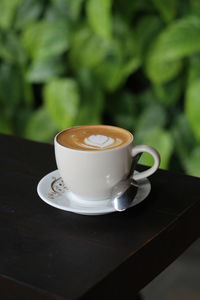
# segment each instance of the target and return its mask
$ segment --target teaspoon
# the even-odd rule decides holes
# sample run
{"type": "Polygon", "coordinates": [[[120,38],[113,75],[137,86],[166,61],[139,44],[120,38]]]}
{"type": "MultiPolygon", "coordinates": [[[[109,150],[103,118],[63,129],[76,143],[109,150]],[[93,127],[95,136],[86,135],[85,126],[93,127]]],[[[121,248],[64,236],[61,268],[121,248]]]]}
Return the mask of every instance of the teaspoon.
{"type": "Polygon", "coordinates": [[[114,208],[118,211],[123,211],[127,209],[132,203],[134,199],[138,189],[138,185],[136,181],[134,179],[130,178],[127,179],[122,181],[116,185],[113,189],[111,197],[113,202],[114,208]]]}

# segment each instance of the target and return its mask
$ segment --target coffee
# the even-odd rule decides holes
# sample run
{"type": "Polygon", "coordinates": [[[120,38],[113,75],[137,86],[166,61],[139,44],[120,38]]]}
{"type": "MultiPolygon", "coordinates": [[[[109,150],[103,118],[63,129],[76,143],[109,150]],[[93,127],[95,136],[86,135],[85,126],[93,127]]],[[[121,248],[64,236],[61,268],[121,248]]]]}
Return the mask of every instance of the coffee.
{"type": "Polygon", "coordinates": [[[117,127],[105,125],[85,125],[83,126],[79,126],[71,128],[61,132],[57,137],[58,143],[66,147],[74,149],[85,150],[94,150],[94,151],[111,149],[123,146],[130,143],[133,139],[131,133],[124,129],[117,127]]]}

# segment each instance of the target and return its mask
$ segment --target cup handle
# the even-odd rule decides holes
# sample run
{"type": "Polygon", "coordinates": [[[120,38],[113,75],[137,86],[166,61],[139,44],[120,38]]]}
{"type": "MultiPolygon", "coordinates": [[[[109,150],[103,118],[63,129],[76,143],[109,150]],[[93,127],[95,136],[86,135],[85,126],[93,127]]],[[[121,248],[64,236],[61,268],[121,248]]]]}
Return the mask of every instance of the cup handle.
{"type": "Polygon", "coordinates": [[[154,161],[154,162],[153,166],[146,170],[139,173],[133,175],[133,179],[135,180],[139,180],[149,176],[153,174],[158,168],[160,164],[160,156],[158,152],[153,148],[149,146],[145,145],[137,145],[139,146],[135,146],[132,148],[131,155],[134,157],[139,154],[143,154],[141,153],[146,152],[148,153],[153,157],[154,161]]]}

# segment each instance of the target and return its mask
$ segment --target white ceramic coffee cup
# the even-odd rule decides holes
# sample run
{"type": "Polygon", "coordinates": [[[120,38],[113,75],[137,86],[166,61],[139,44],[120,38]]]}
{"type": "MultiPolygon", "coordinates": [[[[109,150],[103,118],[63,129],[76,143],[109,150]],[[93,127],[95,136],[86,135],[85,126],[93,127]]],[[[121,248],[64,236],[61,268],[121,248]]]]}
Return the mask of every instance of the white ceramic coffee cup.
{"type": "Polygon", "coordinates": [[[60,133],[55,136],[54,140],[56,163],[61,176],[65,184],[70,191],[81,200],[92,200],[92,201],[109,199],[113,187],[119,182],[127,177],[130,171],[133,159],[135,158],[137,154],[145,152],[149,153],[153,157],[154,161],[153,166],[142,172],[132,175],[136,181],[151,175],[158,169],[160,162],[160,154],[153,148],[146,145],[140,145],[134,146],[133,143],[134,139],[133,134],[129,143],[115,148],[97,151],[73,149],[62,145],[57,141],[57,137],[60,133]]]}

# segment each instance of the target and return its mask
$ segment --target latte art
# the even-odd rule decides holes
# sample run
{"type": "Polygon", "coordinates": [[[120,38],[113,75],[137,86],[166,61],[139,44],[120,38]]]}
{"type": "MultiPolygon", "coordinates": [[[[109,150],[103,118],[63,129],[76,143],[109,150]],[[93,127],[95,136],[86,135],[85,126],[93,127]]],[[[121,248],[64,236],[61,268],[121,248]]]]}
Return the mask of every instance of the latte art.
{"type": "Polygon", "coordinates": [[[115,140],[113,138],[102,135],[93,135],[89,136],[90,137],[84,139],[84,143],[91,146],[94,146],[94,148],[98,147],[103,148],[105,148],[113,144],[114,144],[115,140]]]}
{"type": "Polygon", "coordinates": [[[127,131],[123,129],[117,127],[105,125],[86,125],[84,126],[80,126],[71,128],[60,133],[57,138],[57,141],[62,145],[69,148],[83,150],[94,150],[98,151],[116,148],[131,142],[132,140],[132,135],[127,131]]]}

